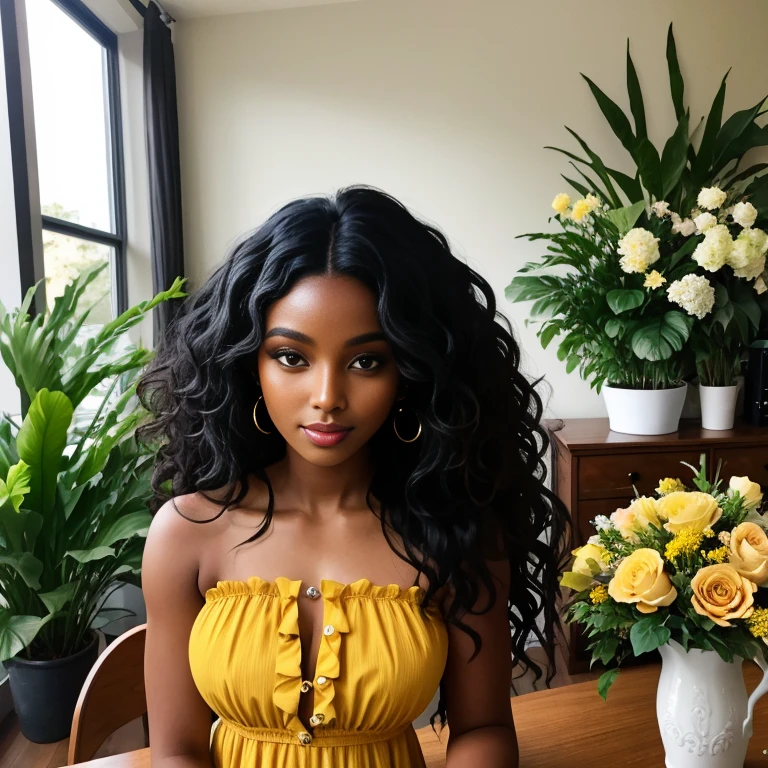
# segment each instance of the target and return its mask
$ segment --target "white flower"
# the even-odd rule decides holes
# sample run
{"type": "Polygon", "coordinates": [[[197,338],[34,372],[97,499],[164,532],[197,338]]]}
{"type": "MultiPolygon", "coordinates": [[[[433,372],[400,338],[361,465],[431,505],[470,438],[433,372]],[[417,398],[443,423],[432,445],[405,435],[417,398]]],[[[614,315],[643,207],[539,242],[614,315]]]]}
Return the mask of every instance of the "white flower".
{"type": "Polygon", "coordinates": [[[696,229],[696,225],[692,219],[688,218],[681,220],[680,216],[676,213],[671,213],[671,219],[673,223],[672,228],[673,233],[680,234],[687,237],[695,233],[696,229]]]}
{"type": "Polygon", "coordinates": [[[590,212],[591,212],[600,207],[601,203],[600,198],[590,193],[584,199],[585,202],[590,212]]]}
{"type": "Polygon", "coordinates": [[[734,206],[731,214],[734,221],[744,228],[751,228],[757,217],[757,209],[749,202],[739,202],[734,206]]]}
{"type": "Polygon", "coordinates": [[[726,193],[717,187],[712,187],[710,188],[702,188],[697,199],[697,204],[704,209],[711,210],[719,208],[723,203],[727,197],[726,193]]]}
{"type": "Polygon", "coordinates": [[[749,280],[759,277],[765,268],[766,260],[765,254],[768,250],[768,235],[762,230],[758,228],[743,229],[734,242],[731,255],[728,262],[734,270],[734,274],[738,277],[749,280]]]}
{"type": "Polygon", "coordinates": [[[623,254],[620,263],[624,272],[631,273],[635,272],[644,273],[650,265],[659,259],[660,255],[658,246],[659,238],[653,236],[651,232],[642,228],[633,228],[619,242],[618,254],[623,254]]]}
{"type": "Polygon", "coordinates": [[[672,283],[667,290],[669,300],[681,306],[688,314],[693,315],[701,319],[709,313],[714,305],[715,299],[715,293],[714,289],[705,276],[688,274],[679,280],[672,283]]]}
{"type": "Polygon", "coordinates": [[[717,218],[709,212],[702,213],[693,220],[695,224],[698,233],[704,233],[706,232],[717,224],[717,218]]]}
{"type": "Polygon", "coordinates": [[[755,281],[754,286],[755,291],[759,294],[761,294],[767,291],[768,287],[762,277],[763,276],[758,276],[755,281]]]}
{"type": "Polygon", "coordinates": [[[712,272],[716,272],[727,263],[733,248],[733,241],[727,227],[720,223],[708,229],[702,242],[697,245],[692,257],[702,268],[712,272]]]}
{"type": "Polygon", "coordinates": [[[657,217],[662,218],[671,214],[669,207],[669,203],[665,201],[657,201],[651,206],[654,212],[657,217]]]}
{"type": "Polygon", "coordinates": [[[608,516],[602,515],[597,515],[593,521],[595,527],[597,531],[606,530],[613,528],[613,524],[610,520],[608,516]]]}
{"type": "Polygon", "coordinates": [[[602,546],[600,536],[598,535],[593,535],[588,538],[587,543],[588,544],[596,545],[598,546],[602,546]]]}

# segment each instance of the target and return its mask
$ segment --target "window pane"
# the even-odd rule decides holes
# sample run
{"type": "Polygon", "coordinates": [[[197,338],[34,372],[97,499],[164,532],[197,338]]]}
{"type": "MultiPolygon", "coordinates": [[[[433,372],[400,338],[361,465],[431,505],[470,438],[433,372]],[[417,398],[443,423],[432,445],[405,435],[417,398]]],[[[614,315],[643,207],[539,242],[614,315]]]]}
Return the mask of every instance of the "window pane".
{"type": "Polygon", "coordinates": [[[65,219],[95,228],[114,232],[111,189],[111,146],[109,134],[108,94],[104,47],[50,0],[26,0],[41,205],[43,214],[65,219]]]}
{"type": "Polygon", "coordinates": [[[85,270],[99,263],[107,262],[111,265],[106,268],[90,283],[80,299],[78,306],[78,317],[91,305],[96,303],[87,318],[84,326],[100,327],[110,322],[114,317],[112,307],[112,266],[114,262],[114,249],[109,246],[91,242],[71,236],[43,230],[44,264],[46,279],[46,299],[48,308],[52,311],[55,297],[63,295],[65,286],[85,270]]]}

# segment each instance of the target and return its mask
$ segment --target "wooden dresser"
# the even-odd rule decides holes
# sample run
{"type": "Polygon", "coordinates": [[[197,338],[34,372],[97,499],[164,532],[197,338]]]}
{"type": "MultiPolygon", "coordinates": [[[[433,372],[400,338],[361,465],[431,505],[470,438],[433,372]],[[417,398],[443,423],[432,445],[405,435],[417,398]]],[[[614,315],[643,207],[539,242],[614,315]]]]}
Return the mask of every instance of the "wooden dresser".
{"type": "MultiPolygon", "coordinates": [[[[595,532],[590,522],[598,515],[610,515],[616,508],[627,506],[634,496],[633,484],[641,495],[651,495],[662,477],[679,477],[686,485],[691,486],[692,470],[679,463],[683,461],[698,467],[700,454],[706,454],[708,478],[713,478],[718,462],[722,460],[720,475],[726,488],[731,475],[747,475],[768,493],[768,427],[758,427],[737,420],[734,429],[726,431],[703,430],[699,421],[681,419],[679,431],[670,434],[650,436],[630,435],[610,431],[607,418],[544,420],[551,439],[552,488],[570,509],[573,521],[575,545],[581,545],[595,532]]],[[[569,671],[572,675],[589,669],[589,653],[578,625],[566,625],[569,647],[567,656],[569,671]]]]}

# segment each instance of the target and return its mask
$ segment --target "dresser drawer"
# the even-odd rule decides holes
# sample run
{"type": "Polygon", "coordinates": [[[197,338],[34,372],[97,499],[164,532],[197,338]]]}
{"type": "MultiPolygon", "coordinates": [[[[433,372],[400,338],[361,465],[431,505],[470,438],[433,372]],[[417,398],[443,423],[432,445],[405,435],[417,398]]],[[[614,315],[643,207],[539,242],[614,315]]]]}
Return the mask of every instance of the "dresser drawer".
{"type": "Polygon", "coordinates": [[[723,481],[721,489],[727,488],[731,476],[748,476],[751,480],[760,484],[764,492],[768,492],[768,446],[755,446],[751,447],[744,447],[714,448],[712,472],[713,475],[718,462],[721,458],[723,462],[720,472],[720,476],[723,481]]]}
{"type": "Polygon", "coordinates": [[[599,456],[583,456],[579,458],[578,481],[578,499],[626,498],[628,503],[634,496],[633,483],[641,495],[652,495],[660,479],[667,477],[678,477],[689,486],[692,473],[689,468],[681,465],[681,461],[688,462],[695,467],[699,466],[700,449],[690,449],[682,451],[643,453],[630,453],[599,456]]]}

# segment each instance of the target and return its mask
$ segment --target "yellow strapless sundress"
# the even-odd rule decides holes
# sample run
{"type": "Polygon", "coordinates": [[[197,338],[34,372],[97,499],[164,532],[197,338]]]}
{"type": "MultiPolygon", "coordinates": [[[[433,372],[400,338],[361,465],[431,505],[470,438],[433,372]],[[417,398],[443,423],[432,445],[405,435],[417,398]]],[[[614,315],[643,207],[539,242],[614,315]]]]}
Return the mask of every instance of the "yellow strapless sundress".
{"type": "Polygon", "coordinates": [[[205,593],[206,601],[191,629],[188,652],[191,672],[197,688],[218,718],[211,735],[211,755],[215,768],[422,768],[425,764],[412,723],[427,707],[439,684],[446,663],[448,643],[447,630],[437,606],[431,605],[424,614],[419,606],[424,592],[417,585],[404,590],[398,585],[378,586],[363,578],[348,585],[323,579],[313,597],[323,600],[323,630],[313,679],[302,679],[297,597],[303,582],[280,577],[271,583],[253,575],[246,581],[220,581],[205,593]],[[297,715],[302,687],[314,690],[313,714],[308,729],[297,715]]]}

